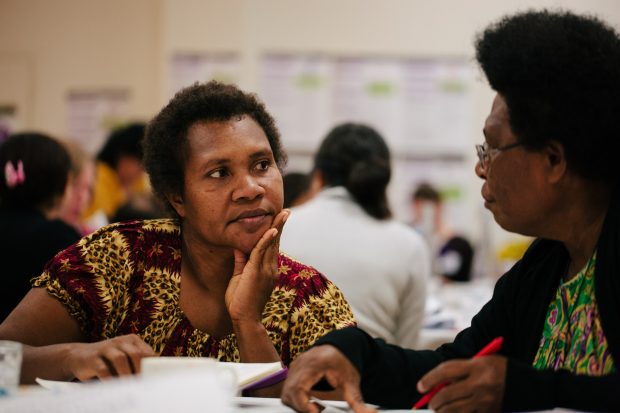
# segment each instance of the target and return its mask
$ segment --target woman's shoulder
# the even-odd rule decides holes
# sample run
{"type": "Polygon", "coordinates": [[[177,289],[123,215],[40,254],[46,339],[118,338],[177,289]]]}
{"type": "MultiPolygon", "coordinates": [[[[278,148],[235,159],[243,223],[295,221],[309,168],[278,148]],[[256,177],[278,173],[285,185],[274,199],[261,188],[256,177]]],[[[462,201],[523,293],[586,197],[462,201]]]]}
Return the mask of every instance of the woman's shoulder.
{"type": "Polygon", "coordinates": [[[180,256],[181,241],[179,221],[174,219],[154,219],[150,220],[136,220],[113,223],[103,227],[96,231],[82,238],[79,242],[75,244],[75,248],[79,251],[79,255],[99,257],[102,255],[98,251],[114,250],[120,253],[128,252],[131,258],[148,257],[154,259],[159,257],[166,261],[171,253],[175,257],[180,256]]]}
{"type": "Polygon", "coordinates": [[[299,290],[304,289],[320,290],[328,288],[332,283],[327,278],[314,267],[307,265],[288,255],[280,251],[278,258],[278,279],[275,285],[286,288],[294,288],[299,290]]]}
{"type": "Polygon", "coordinates": [[[114,283],[121,284],[131,277],[133,273],[147,266],[151,268],[176,268],[180,262],[180,230],[175,220],[165,219],[156,220],[138,220],[110,224],[82,238],[76,243],[60,252],[47,264],[43,273],[37,280],[35,286],[40,286],[57,278],[64,287],[77,284],[77,280],[85,280],[89,283],[99,277],[105,278],[107,283],[114,283]]]}
{"type": "Polygon", "coordinates": [[[163,235],[180,235],[180,226],[178,220],[169,218],[164,218],[160,219],[136,220],[112,223],[97,230],[84,238],[88,240],[93,240],[129,236],[134,233],[137,236],[148,234],[163,235]]]}

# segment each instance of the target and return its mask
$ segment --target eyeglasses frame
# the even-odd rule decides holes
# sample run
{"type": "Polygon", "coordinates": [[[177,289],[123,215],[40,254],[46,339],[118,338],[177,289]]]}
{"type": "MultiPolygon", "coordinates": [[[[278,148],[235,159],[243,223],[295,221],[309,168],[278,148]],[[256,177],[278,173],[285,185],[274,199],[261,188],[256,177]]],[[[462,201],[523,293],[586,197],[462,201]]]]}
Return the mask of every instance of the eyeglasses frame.
{"type": "Polygon", "coordinates": [[[487,167],[492,158],[493,155],[502,152],[515,148],[524,144],[522,141],[518,141],[501,147],[493,148],[489,147],[488,143],[479,144],[475,145],[476,152],[481,166],[483,170],[487,167]]]}

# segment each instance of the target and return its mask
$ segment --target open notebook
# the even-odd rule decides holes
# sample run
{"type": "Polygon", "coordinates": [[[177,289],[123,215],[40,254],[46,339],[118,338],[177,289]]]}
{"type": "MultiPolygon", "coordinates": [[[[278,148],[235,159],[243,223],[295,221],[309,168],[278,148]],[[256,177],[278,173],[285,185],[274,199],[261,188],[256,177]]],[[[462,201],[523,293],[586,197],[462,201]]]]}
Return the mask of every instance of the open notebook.
{"type": "MultiPolygon", "coordinates": [[[[206,358],[180,357],[151,357],[142,359],[142,375],[151,375],[169,372],[178,372],[184,370],[192,370],[202,368],[211,368],[231,371],[235,374],[238,389],[243,390],[250,389],[260,384],[267,385],[271,381],[276,382],[286,377],[287,369],[282,366],[280,362],[264,363],[248,363],[218,362],[214,359],[206,358]]],[[[43,387],[52,390],[67,390],[81,385],[82,383],[48,380],[37,378],[36,382],[43,387]]]]}

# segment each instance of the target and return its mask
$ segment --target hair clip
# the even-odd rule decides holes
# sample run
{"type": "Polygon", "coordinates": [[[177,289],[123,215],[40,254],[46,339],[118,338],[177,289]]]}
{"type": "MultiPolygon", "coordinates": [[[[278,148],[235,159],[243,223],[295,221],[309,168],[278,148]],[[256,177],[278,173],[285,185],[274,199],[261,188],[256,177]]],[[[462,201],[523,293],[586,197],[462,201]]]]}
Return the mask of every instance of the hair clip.
{"type": "Polygon", "coordinates": [[[8,188],[12,188],[25,182],[25,175],[23,163],[20,159],[17,163],[17,169],[9,159],[5,165],[4,171],[5,175],[6,184],[8,188]]]}

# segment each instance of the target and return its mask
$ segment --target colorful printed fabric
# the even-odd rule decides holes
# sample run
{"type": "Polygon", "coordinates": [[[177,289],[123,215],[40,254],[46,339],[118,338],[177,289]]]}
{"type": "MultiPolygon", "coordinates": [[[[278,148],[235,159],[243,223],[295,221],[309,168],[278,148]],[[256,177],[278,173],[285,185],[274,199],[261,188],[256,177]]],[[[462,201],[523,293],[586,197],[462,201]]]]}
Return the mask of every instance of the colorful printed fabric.
{"type": "MultiPolygon", "coordinates": [[[[204,356],[226,361],[241,361],[234,333],[218,340],[192,326],[179,306],[181,255],[181,240],[179,224],[176,220],[162,219],[113,224],[101,229],[60,253],[47,265],[42,275],[32,281],[34,287],[43,287],[67,307],[70,313],[78,322],[88,341],[94,342],[126,334],[137,334],[159,354],[165,356],[204,356]]],[[[350,307],[339,290],[320,273],[280,253],[279,258],[279,278],[264,311],[262,320],[275,347],[286,365],[323,335],[332,330],[355,324],[350,307]]]]}
{"type": "Polygon", "coordinates": [[[591,376],[599,376],[609,374],[615,371],[614,363],[602,328],[594,290],[594,272],[596,264],[596,251],[587,264],[577,275],[561,285],[549,307],[538,351],[533,363],[534,367],[538,369],[564,369],[576,374],[581,374],[591,376]]]}

